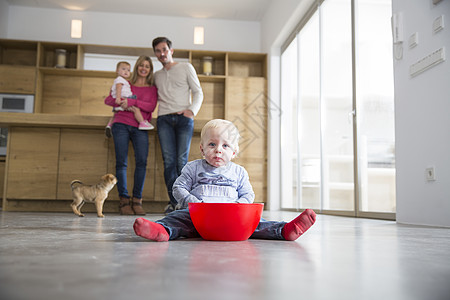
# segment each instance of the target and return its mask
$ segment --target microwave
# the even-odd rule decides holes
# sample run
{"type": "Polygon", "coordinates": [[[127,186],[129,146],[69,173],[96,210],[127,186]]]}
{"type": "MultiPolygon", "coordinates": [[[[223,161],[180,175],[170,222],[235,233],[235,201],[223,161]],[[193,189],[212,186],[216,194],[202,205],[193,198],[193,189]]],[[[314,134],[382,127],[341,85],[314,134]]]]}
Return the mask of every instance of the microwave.
{"type": "Polygon", "coordinates": [[[0,94],[0,112],[12,112],[29,113],[33,113],[34,107],[34,95],[7,94],[0,94]]]}
{"type": "MultiPolygon", "coordinates": [[[[34,109],[34,95],[7,94],[0,94],[0,112],[10,112],[29,113],[33,113],[34,109]]],[[[7,142],[8,128],[0,128],[0,156],[5,156],[7,149],[7,142]]]]}

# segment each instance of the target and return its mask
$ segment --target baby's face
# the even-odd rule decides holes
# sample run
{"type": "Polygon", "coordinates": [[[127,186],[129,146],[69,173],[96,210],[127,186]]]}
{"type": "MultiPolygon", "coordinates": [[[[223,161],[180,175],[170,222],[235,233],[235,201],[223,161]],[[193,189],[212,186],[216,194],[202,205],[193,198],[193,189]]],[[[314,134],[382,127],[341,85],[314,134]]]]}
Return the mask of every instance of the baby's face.
{"type": "Polygon", "coordinates": [[[117,74],[122,77],[125,78],[129,78],[131,73],[130,68],[130,66],[126,64],[120,64],[117,70],[117,74]]]}
{"type": "Polygon", "coordinates": [[[220,167],[224,166],[234,157],[235,153],[234,146],[228,138],[227,130],[223,128],[213,128],[206,131],[201,144],[200,149],[207,162],[211,165],[215,167],[220,167]]]}

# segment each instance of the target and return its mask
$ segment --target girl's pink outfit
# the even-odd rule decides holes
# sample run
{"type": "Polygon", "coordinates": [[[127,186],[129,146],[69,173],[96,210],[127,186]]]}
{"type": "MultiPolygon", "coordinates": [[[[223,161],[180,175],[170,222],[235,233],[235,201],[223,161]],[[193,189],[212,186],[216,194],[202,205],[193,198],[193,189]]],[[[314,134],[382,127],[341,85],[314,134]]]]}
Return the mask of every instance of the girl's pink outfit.
{"type": "MultiPolygon", "coordinates": [[[[157,90],[156,86],[152,86],[138,87],[131,85],[131,90],[134,96],[136,94],[136,99],[127,98],[128,106],[133,106],[138,107],[141,111],[142,115],[145,120],[151,121],[151,115],[156,107],[158,97],[157,90]]],[[[127,111],[119,111],[115,113],[114,119],[114,123],[120,123],[129,125],[135,127],[140,126],[134,116],[133,112],[127,111]]],[[[115,99],[110,95],[105,99],[104,103],[110,106],[117,107],[119,106],[115,103],[115,99]]]]}

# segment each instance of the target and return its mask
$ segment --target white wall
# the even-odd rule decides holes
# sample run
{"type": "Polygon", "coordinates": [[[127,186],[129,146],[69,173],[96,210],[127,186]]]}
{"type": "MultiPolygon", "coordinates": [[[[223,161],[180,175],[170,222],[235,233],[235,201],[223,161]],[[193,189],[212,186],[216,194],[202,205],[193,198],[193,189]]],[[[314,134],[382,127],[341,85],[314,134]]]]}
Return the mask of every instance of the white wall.
{"type": "Polygon", "coordinates": [[[167,36],[174,42],[174,48],[183,49],[195,49],[248,52],[260,52],[260,22],[254,22],[212,19],[201,19],[129,14],[71,11],[63,9],[50,9],[32,8],[9,5],[7,38],[12,39],[47,41],[91,44],[112,45],[120,45],[136,47],[151,47],[151,41],[158,36],[167,36]],[[83,23],[83,37],[79,39],[71,39],[70,34],[71,19],[81,19],[83,23]],[[194,26],[205,26],[205,45],[193,45],[193,32],[194,26]]]}
{"type": "Polygon", "coordinates": [[[404,43],[403,58],[394,62],[396,127],[397,200],[397,222],[404,223],[443,226],[450,226],[450,64],[450,0],[444,0],[434,6],[431,0],[393,0],[393,12],[403,12],[404,36],[406,40],[416,31],[419,35],[419,45],[411,49],[404,43]],[[441,47],[445,47],[447,60],[415,77],[410,77],[409,72],[410,65],[441,47]],[[442,31],[435,34],[431,31],[433,22],[439,15],[444,15],[446,26],[442,31]],[[425,177],[425,168],[433,165],[436,169],[437,180],[433,182],[426,182],[425,177]]]}
{"type": "Polygon", "coordinates": [[[8,21],[8,16],[9,6],[6,2],[6,0],[0,0],[0,38],[5,38],[7,37],[8,21]]]}
{"type": "Polygon", "coordinates": [[[283,0],[282,4],[281,6],[279,1],[272,1],[265,14],[261,24],[262,35],[264,38],[262,41],[262,52],[269,52],[272,50],[276,51],[288,37],[300,21],[302,17],[316,0],[283,0]]]}

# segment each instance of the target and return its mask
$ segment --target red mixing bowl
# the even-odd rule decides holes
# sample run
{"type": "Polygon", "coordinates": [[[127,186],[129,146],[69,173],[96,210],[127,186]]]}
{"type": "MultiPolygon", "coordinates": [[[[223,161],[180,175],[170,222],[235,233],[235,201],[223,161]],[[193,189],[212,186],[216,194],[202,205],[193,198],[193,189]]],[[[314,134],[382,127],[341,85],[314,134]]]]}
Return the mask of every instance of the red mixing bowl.
{"type": "Polygon", "coordinates": [[[258,225],[261,218],[264,205],[263,203],[254,203],[250,204],[236,203],[188,203],[191,218],[196,229],[202,238],[206,240],[223,241],[240,241],[247,240],[252,234],[258,225]]]}

